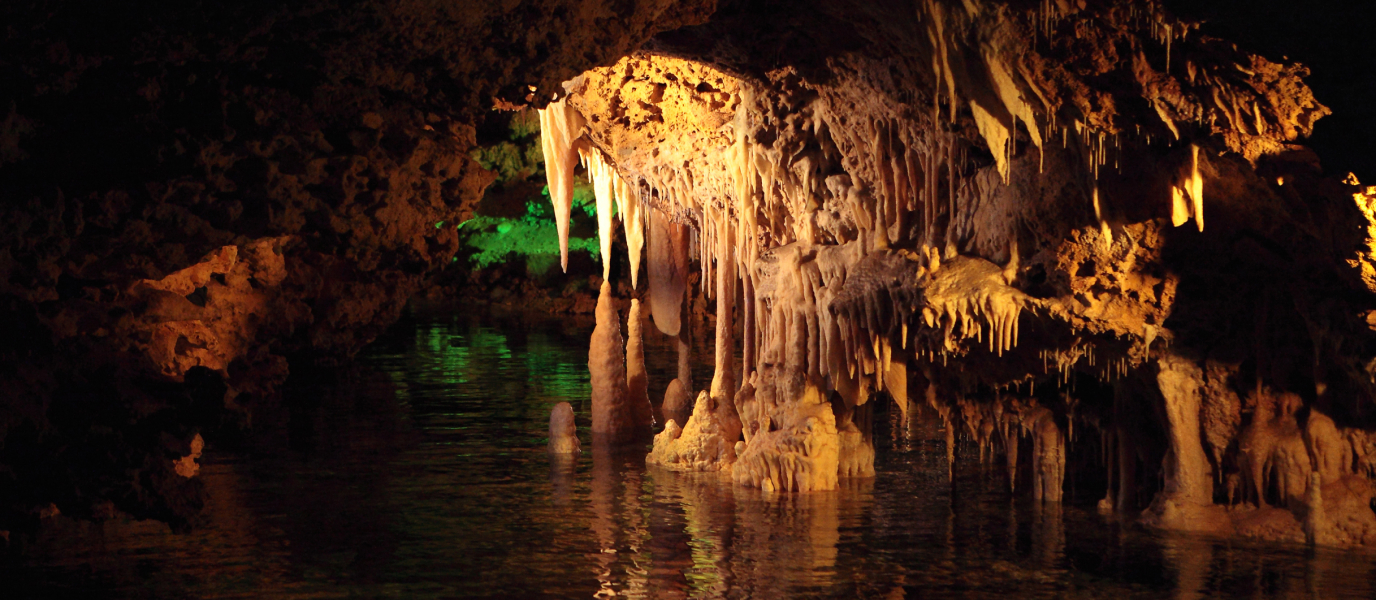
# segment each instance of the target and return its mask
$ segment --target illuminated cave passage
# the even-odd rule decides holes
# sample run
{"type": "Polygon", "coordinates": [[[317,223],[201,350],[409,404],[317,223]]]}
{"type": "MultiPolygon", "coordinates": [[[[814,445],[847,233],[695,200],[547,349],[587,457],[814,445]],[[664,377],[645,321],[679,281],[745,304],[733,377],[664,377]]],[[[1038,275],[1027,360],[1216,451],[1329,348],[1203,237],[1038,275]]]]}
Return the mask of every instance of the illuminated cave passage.
{"type": "Polygon", "coordinates": [[[1347,67],[1321,10],[1278,23],[1225,2],[922,0],[840,3],[757,0],[551,0],[494,4],[441,1],[150,6],[120,11],[82,0],[0,8],[7,50],[0,54],[0,341],[0,570],[24,598],[57,594],[59,582],[116,596],[282,594],[714,597],[921,595],[1276,595],[1376,591],[1367,562],[1376,534],[1376,179],[1371,115],[1355,109],[1360,86],[1327,87],[1347,67]]]}

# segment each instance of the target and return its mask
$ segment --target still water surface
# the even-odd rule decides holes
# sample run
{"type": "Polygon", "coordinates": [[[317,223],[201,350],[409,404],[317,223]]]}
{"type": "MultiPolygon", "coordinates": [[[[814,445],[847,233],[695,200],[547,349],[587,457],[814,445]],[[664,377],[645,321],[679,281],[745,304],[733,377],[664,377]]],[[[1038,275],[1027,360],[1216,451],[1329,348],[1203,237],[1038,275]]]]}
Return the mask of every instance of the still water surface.
{"type": "MultiPolygon", "coordinates": [[[[572,462],[551,461],[544,449],[549,410],[560,400],[574,404],[586,450],[589,387],[586,360],[591,321],[505,318],[432,307],[413,309],[339,381],[294,382],[289,392],[305,409],[293,411],[288,426],[233,449],[208,448],[201,473],[209,492],[205,525],[178,535],[153,522],[112,521],[100,527],[61,521],[44,531],[34,557],[1,586],[0,597],[167,598],[541,597],[744,598],[828,597],[843,598],[1013,598],[1376,597],[1376,563],[1370,555],[1152,534],[1092,512],[1092,499],[1049,510],[1009,496],[994,473],[982,473],[976,459],[959,461],[951,484],[940,425],[926,421],[904,424],[882,410],[876,418],[876,479],[844,481],[837,492],[771,496],[707,477],[646,470],[641,449],[621,456],[585,453],[572,462]]],[[[676,363],[669,342],[648,326],[647,356],[657,400],[676,363]]],[[[699,385],[707,383],[710,369],[701,364],[694,375],[699,385]]]]}

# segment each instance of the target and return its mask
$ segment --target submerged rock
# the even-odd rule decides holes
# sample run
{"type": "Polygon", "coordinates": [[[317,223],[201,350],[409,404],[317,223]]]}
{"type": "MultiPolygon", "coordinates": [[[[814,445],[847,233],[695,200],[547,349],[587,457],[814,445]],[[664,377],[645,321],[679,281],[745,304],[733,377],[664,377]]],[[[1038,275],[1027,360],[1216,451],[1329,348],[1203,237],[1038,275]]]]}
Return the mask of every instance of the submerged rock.
{"type": "Polygon", "coordinates": [[[549,436],[548,451],[553,454],[569,454],[581,452],[580,442],[577,436],[575,417],[571,405],[567,402],[560,402],[552,409],[549,422],[549,436]]]}

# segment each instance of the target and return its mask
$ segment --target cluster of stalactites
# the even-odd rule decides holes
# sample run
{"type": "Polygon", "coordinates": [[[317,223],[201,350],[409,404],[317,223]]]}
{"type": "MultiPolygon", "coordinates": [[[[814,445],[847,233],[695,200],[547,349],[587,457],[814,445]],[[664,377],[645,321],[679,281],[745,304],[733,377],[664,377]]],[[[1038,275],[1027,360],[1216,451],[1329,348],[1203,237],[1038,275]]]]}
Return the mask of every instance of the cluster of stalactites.
{"type": "MultiPolygon", "coordinates": [[[[589,178],[592,182],[595,196],[601,256],[604,279],[610,279],[611,251],[613,232],[613,204],[617,214],[621,215],[628,251],[633,289],[638,286],[638,277],[641,254],[645,240],[645,218],[642,212],[638,190],[633,188],[617,173],[613,165],[605,160],[601,151],[594,148],[578,150],[589,178]]],[[[560,242],[566,244],[566,238],[560,242]]]]}
{"type": "Polygon", "coordinates": [[[925,281],[925,304],[921,309],[921,325],[940,333],[941,344],[937,348],[917,344],[915,351],[917,360],[935,361],[939,354],[943,362],[969,340],[988,345],[989,354],[1001,357],[1018,345],[1020,315],[1030,298],[1010,285],[1016,276],[1017,264],[1015,259],[1003,268],[981,259],[956,257],[943,263],[933,250],[927,254],[924,266],[919,268],[919,278],[925,281]]]}
{"type": "MultiPolygon", "coordinates": [[[[1255,56],[1219,66],[1202,66],[1172,49],[1200,25],[1169,17],[1157,2],[1129,2],[1104,10],[1119,11],[1116,22],[1155,41],[1165,51],[1164,63],[1148,64],[1139,51],[1133,69],[1143,86],[1145,97],[1175,143],[1187,138],[1178,120],[1212,131],[1233,151],[1254,162],[1262,154],[1283,150],[1284,143],[1308,132],[1314,120],[1329,112],[1303,88],[1289,100],[1278,101],[1265,89],[1295,75],[1289,66],[1278,66],[1255,56]]],[[[931,54],[934,88],[932,114],[940,118],[942,99],[950,108],[950,119],[956,120],[955,108],[967,103],[979,132],[994,157],[998,173],[1007,183],[1017,138],[1016,123],[1022,121],[1033,144],[1039,148],[1059,128],[1064,143],[1071,128],[1056,125],[1058,106],[1048,99],[1058,96],[1041,89],[1017,55],[1027,50],[1015,36],[978,0],[958,4],[927,0],[918,6],[931,54]],[[978,29],[982,35],[968,35],[978,29]]],[[[1190,173],[1171,185],[1171,220],[1177,227],[1192,218],[1203,231],[1203,180],[1199,168],[1199,147],[1191,144],[1192,162],[1190,173]]],[[[1114,125],[1097,121],[1095,126],[1076,120],[1073,129],[1085,148],[1088,165],[1097,180],[1101,168],[1110,162],[1109,149],[1120,150],[1122,134],[1114,125]]],[[[1034,37],[1054,38],[1058,31],[1073,30],[1079,35],[1084,24],[1059,25],[1080,11],[1072,5],[1046,1],[1026,15],[1034,37]]],[[[1096,193],[1094,206],[1104,240],[1110,244],[1112,237],[1096,193]]],[[[1153,136],[1137,124],[1137,136],[1150,145],[1153,136]]]]}
{"type": "MultiPolygon", "coordinates": [[[[792,123],[797,137],[816,139],[820,143],[795,148],[781,136],[768,145],[755,142],[755,132],[764,126],[764,101],[745,82],[731,123],[733,142],[701,156],[684,156],[674,148],[660,148],[660,160],[623,168],[620,175],[598,149],[581,150],[598,196],[605,274],[609,274],[610,205],[621,207],[631,253],[633,284],[648,217],[638,215],[638,194],[643,188],[675,221],[692,220],[705,295],[713,297],[723,285],[715,271],[721,269],[753,291],[753,265],[764,249],[795,243],[824,245],[818,211],[828,196],[852,219],[862,255],[898,245],[925,244],[931,254],[933,275],[941,258],[934,246],[944,241],[947,258],[955,257],[953,241],[961,158],[957,138],[938,129],[943,99],[953,121],[957,107],[968,108],[1004,182],[1010,180],[1019,122],[1039,150],[1058,128],[1065,146],[1072,130],[1095,177],[1111,159],[1116,167],[1122,151],[1120,136],[1097,130],[1084,121],[1058,127],[1055,118],[1058,108],[1017,57],[1023,44],[980,13],[980,1],[955,4],[927,0],[918,7],[930,49],[934,88],[931,119],[874,113],[855,122],[840,99],[824,90],[792,123]],[[999,35],[969,37],[971,27],[987,29],[999,35]],[[921,240],[899,239],[909,231],[920,231],[921,240]],[[946,232],[937,231],[944,210],[946,232]],[[845,174],[825,176],[840,166],[845,174]]],[[[999,355],[1016,345],[1019,303],[955,293],[947,302],[930,305],[923,315],[927,326],[944,330],[941,352],[953,350],[956,336],[988,341],[991,353],[999,355]]],[[[559,218],[565,218],[569,185],[559,183],[571,175],[564,168],[583,119],[561,101],[541,112],[541,123],[550,133],[545,142],[553,198],[559,218]]],[[[1178,225],[1192,217],[1202,230],[1202,184],[1197,147],[1192,147],[1193,163],[1188,177],[1173,187],[1172,220],[1178,225]]],[[[1160,11],[1133,6],[1134,17],[1164,45],[1183,36],[1190,27],[1163,20],[1160,11]]],[[[829,347],[828,330],[836,328],[849,355],[857,348],[878,348],[871,339],[827,322],[808,326],[822,338],[813,345],[829,347]]],[[[1104,199],[1095,185],[1091,199],[1103,243],[1113,244],[1104,199]]],[[[793,309],[827,321],[828,311],[817,306],[818,286],[812,286],[793,309]]],[[[1048,3],[1037,14],[1037,31],[1050,35],[1065,15],[1048,3]]],[[[762,345],[769,320],[760,314],[760,329],[747,344],[762,345]]],[[[872,371],[850,358],[845,371],[872,371]]],[[[851,242],[829,229],[835,243],[851,242]]],[[[823,374],[829,370],[822,360],[812,360],[823,374]]]]}
{"type": "MultiPolygon", "coordinates": [[[[656,231],[656,220],[640,214],[640,190],[647,190],[666,222],[692,219],[705,296],[726,294],[722,313],[732,315],[736,279],[742,280],[748,293],[757,289],[753,267],[762,249],[796,242],[809,247],[820,243],[816,212],[828,193],[857,221],[860,256],[913,240],[902,240],[905,219],[919,218],[923,254],[935,282],[941,254],[929,244],[944,236],[949,259],[955,256],[951,230],[956,219],[947,218],[945,235],[937,231],[941,210],[956,214],[958,143],[952,135],[898,119],[871,119],[858,128],[843,122],[834,128],[827,120],[838,118],[825,93],[799,120],[805,133],[823,142],[822,149],[788,153],[779,142],[766,146],[753,141],[759,110],[749,86],[743,86],[745,97],[735,110],[733,143],[705,159],[711,165],[664,159],[645,171],[630,172],[631,187],[603,153],[585,142],[580,151],[597,195],[605,277],[610,275],[609,259],[612,203],[622,212],[630,251],[634,286],[648,221],[650,238],[669,239],[668,231],[656,231]],[[817,175],[834,170],[832,163],[846,165],[849,175],[822,178],[817,175]],[[854,155],[840,157],[838,144],[854,155]]],[[[762,358],[754,349],[767,346],[770,334],[791,335],[795,316],[785,317],[785,332],[773,332],[768,314],[775,305],[805,321],[809,372],[825,377],[839,375],[844,379],[870,378],[869,389],[883,389],[893,342],[907,348],[906,322],[901,340],[889,341],[887,332],[867,331],[865,324],[833,318],[823,277],[799,275],[798,296],[788,303],[762,303],[763,298],[746,296],[753,332],[744,339],[747,357],[762,358]],[[832,362],[843,372],[832,374],[832,362]]],[[[934,360],[955,350],[959,339],[971,338],[988,343],[990,353],[999,356],[1016,346],[1020,303],[1011,296],[956,290],[949,297],[930,303],[917,323],[942,331],[940,348],[916,348],[917,360],[934,360]]],[[[1042,130],[1028,97],[1043,95],[1001,61],[998,47],[982,47],[980,59],[988,64],[992,88],[971,94],[970,106],[983,136],[995,153],[1001,178],[1008,180],[1017,121],[1022,121],[1036,146],[1057,126],[1049,119],[1042,130]]],[[[549,163],[559,164],[574,144],[567,134],[582,117],[561,104],[541,112],[553,135],[545,143],[549,163]]],[[[1095,175],[1119,146],[1118,137],[1104,135],[1077,121],[1073,126],[1095,175]]],[[[675,333],[680,294],[651,278],[650,297],[658,325],[663,319],[675,333]],[[660,295],[671,301],[655,303],[660,295]]],[[[1192,214],[1202,228],[1202,187],[1196,146],[1191,176],[1176,190],[1194,200],[1192,214]]],[[[954,45],[941,22],[941,10],[933,3],[932,40],[942,54],[954,45]]],[[[951,98],[958,98],[952,73],[949,55],[939,54],[933,66],[951,98]]],[[[676,281],[686,272],[686,258],[673,251],[658,259],[651,251],[651,265],[664,262],[676,281]]],[[[1111,244],[1112,236],[1096,185],[1091,199],[1104,243],[1111,244]]],[[[556,169],[551,169],[551,194],[557,210],[566,201],[556,190],[556,169]]],[[[1064,145],[1069,127],[1061,127],[1064,145]]]]}
{"type": "Polygon", "coordinates": [[[583,116],[564,99],[550,103],[545,109],[539,109],[542,144],[549,192],[555,215],[561,255],[561,266],[567,271],[569,225],[573,194],[575,168],[581,161],[594,187],[600,248],[604,279],[610,279],[611,251],[613,232],[613,206],[622,219],[628,249],[632,286],[637,288],[641,254],[645,240],[645,220],[639,194],[639,186],[633,186],[618,174],[614,166],[605,159],[601,151],[581,140],[586,122],[583,116]]]}
{"type": "MultiPolygon", "coordinates": [[[[867,251],[916,242],[952,247],[960,176],[957,139],[933,126],[942,116],[940,99],[947,99],[951,120],[956,118],[955,107],[967,105],[980,133],[995,158],[998,175],[1005,183],[1010,179],[1019,121],[1037,148],[1060,127],[1064,146],[1069,127],[1055,125],[1056,106],[1016,57],[1021,46],[1007,35],[992,35],[972,45],[963,34],[980,19],[978,6],[953,7],[929,0],[920,7],[931,53],[936,86],[931,120],[876,115],[859,123],[849,122],[843,106],[824,92],[817,102],[801,108],[803,118],[794,121],[800,135],[815,138],[820,144],[793,148],[781,140],[765,145],[753,140],[766,111],[749,84],[744,83],[731,125],[733,142],[699,156],[684,156],[675,148],[659,148],[660,160],[621,165],[621,176],[596,150],[582,150],[596,187],[601,205],[634,201],[626,189],[647,190],[657,206],[694,223],[705,295],[712,297],[721,244],[715,237],[730,230],[735,240],[731,271],[750,264],[762,249],[795,242],[822,243],[818,212],[829,196],[854,220],[852,232],[864,238],[867,251]],[[916,219],[922,240],[904,240],[911,219],[916,219]],[[846,175],[821,176],[841,166],[846,175]],[[947,232],[937,231],[944,210],[947,232]]],[[[542,125],[555,125],[544,147],[556,168],[550,169],[551,196],[562,224],[569,189],[555,180],[571,176],[559,167],[572,146],[569,123],[583,120],[561,102],[541,112],[542,125]]],[[[1073,124],[1096,178],[1120,139],[1077,121],[1073,124]]],[[[1193,200],[1195,220],[1202,225],[1202,182],[1196,167],[1194,176],[1177,188],[1193,200]]],[[[645,219],[626,215],[628,246],[643,243],[645,219]]],[[[1104,240],[1111,243],[1112,236],[1097,189],[1092,201],[1104,240]]],[[[1061,16],[1054,7],[1044,8],[1040,21],[1049,29],[1061,16]]],[[[631,247],[632,281],[636,280],[638,253],[631,247]]],[[[603,217],[599,232],[610,232],[610,221],[603,217]]],[[[849,241],[836,232],[828,229],[835,242],[849,241]]],[[[1159,22],[1158,11],[1142,11],[1159,22]]]]}
{"type": "Polygon", "coordinates": [[[1094,341],[1077,338],[1074,343],[1067,348],[1045,348],[1039,351],[1038,358],[1042,363],[1042,375],[1055,375],[1054,383],[1071,391],[1075,389],[1075,373],[1085,373],[1104,383],[1111,383],[1125,378],[1144,363],[1146,350],[1152,340],[1148,338],[1127,353],[1101,349],[1094,341]]]}
{"type": "Polygon", "coordinates": [[[1016,122],[1024,124],[1032,141],[1039,149],[1042,145],[1041,131],[1031,99],[1040,103],[1042,115],[1054,112],[1043,93],[1008,59],[1015,54],[1001,43],[1002,36],[985,36],[977,47],[969,47],[962,37],[981,10],[976,2],[968,2],[957,8],[950,8],[934,0],[927,0],[921,7],[932,57],[931,64],[936,85],[933,96],[933,116],[939,120],[943,88],[949,103],[951,121],[956,119],[955,109],[962,95],[968,99],[968,104],[978,129],[995,158],[998,172],[1005,183],[1009,180],[1011,162],[1016,149],[1016,122]],[[957,81],[971,82],[965,90],[958,90],[957,81]],[[981,69],[972,71],[964,65],[981,65],[981,69]]]}

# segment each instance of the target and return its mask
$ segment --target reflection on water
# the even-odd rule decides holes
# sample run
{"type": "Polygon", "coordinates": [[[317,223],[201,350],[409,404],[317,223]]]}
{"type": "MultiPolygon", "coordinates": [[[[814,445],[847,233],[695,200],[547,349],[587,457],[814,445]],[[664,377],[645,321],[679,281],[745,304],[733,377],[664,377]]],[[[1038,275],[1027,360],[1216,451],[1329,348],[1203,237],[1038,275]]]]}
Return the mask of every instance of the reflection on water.
{"type": "MultiPolygon", "coordinates": [[[[876,417],[877,479],[844,481],[835,492],[790,495],[736,487],[715,477],[645,469],[643,449],[553,460],[544,452],[548,410],[562,400],[574,406],[588,444],[586,346],[592,322],[562,321],[531,323],[433,311],[411,314],[368,352],[344,381],[294,381],[290,427],[265,432],[244,448],[207,450],[202,476],[210,493],[204,525],[188,534],[173,534],[159,523],[111,521],[98,526],[57,519],[47,525],[28,562],[0,570],[5,597],[561,597],[624,596],[649,598],[908,597],[1373,597],[1373,560],[1361,554],[1149,534],[1083,509],[1077,501],[1059,509],[1008,498],[999,465],[979,466],[975,450],[962,448],[954,482],[946,475],[944,433],[934,418],[905,422],[881,409],[876,417]]],[[[646,346],[655,399],[673,374],[675,358],[668,340],[652,332],[646,346]]]]}

